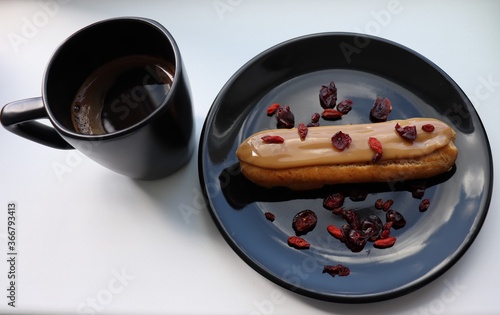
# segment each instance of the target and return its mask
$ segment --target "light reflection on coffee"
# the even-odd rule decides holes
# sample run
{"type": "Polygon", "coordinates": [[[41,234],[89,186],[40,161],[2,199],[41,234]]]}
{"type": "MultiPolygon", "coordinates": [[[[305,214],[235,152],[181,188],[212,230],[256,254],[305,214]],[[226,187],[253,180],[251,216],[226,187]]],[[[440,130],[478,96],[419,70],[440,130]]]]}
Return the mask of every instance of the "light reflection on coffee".
{"type": "Polygon", "coordinates": [[[162,59],[144,55],[134,55],[113,60],[101,66],[90,75],[80,87],[73,101],[71,111],[72,120],[75,131],[82,134],[95,135],[111,133],[131,126],[143,120],[162,104],[171,87],[175,70],[174,65],[162,59]]]}

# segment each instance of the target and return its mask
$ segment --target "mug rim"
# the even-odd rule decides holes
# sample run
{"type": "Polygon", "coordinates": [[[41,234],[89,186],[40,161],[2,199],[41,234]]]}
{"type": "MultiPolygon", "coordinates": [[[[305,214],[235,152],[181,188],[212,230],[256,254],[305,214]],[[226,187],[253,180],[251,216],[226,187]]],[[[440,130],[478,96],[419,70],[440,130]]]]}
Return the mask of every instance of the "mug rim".
{"type": "Polygon", "coordinates": [[[168,106],[181,79],[182,66],[179,49],[173,37],[163,25],[153,19],[133,16],[124,16],[100,20],[88,25],[74,32],[63,41],[53,53],[47,66],[43,77],[42,88],[42,93],[41,97],[49,119],[53,125],[62,135],[80,139],[93,140],[102,140],[114,138],[130,133],[141,128],[146,125],[168,106]],[[109,133],[92,135],[79,133],[66,127],[55,118],[49,103],[47,96],[47,89],[50,70],[56,59],[61,57],[61,52],[68,42],[76,37],[89,30],[109,23],[124,22],[124,21],[135,22],[141,22],[155,28],[162,33],[165,39],[167,39],[172,49],[174,58],[174,66],[175,66],[172,85],[161,104],[145,118],[134,124],[122,129],[109,133]]]}

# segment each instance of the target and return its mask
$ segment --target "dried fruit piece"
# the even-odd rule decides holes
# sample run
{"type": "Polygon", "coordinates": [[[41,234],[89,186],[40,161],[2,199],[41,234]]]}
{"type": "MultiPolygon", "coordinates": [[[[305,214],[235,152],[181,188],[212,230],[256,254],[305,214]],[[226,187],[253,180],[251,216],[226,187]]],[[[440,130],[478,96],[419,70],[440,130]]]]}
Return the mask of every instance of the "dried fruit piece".
{"type": "Polygon", "coordinates": [[[275,219],[275,215],[273,213],[269,212],[265,212],[265,214],[264,214],[267,220],[271,221],[272,223],[275,219]]]}
{"type": "Polygon", "coordinates": [[[349,191],[349,198],[353,201],[364,201],[368,195],[368,192],[364,190],[358,189],[353,189],[349,191]]]}
{"type": "Polygon", "coordinates": [[[424,196],[426,188],[425,184],[415,184],[417,185],[412,185],[411,188],[412,197],[417,199],[421,199],[424,196]]]}
{"type": "Polygon", "coordinates": [[[318,122],[310,122],[312,123],[308,123],[307,126],[308,127],[316,127],[320,126],[320,123],[318,122]]]}
{"type": "Polygon", "coordinates": [[[337,110],[343,114],[344,115],[348,114],[351,111],[352,107],[353,101],[349,99],[347,99],[342,101],[337,104],[337,110]]]}
{"type": "Polygon", "coordinates": [[[383,209],[384,201],[381,199],[377,199],[375,203],[375,208],[381,210],[383,209]]]}
{"type": "Polygon", "coordinates": [[[326,120],[337,120],[341,118],[342,117],[342,113],[332,108],[327,108],[322,112],[321,117],[326,120]]]}
{"type": "Polygon", "coordinates": [[[288,245],[297,249],[306,249],[310,248],[310,244],[307,241],[300,237],[296,236],[290,236],[288,239],[288,245]]]}
{"type": "Polygon", "coordinates": [[[268,135],[261,137],[261,138],[264,143],[273,144],[279,144],[284,143],[284,138],[283,138],[279,136],[275,136],[268,135]]]}
{"type": "Polygon", "coordinates": [[[383,226],[382,222],[378,216],[374,215],[370,215],[368,218],[364,219],[361,223],[361,230],[368,236],[370,241],[374,241],[379,238],[379,236],[382,230],[383,230],[383,226]]]}
{"type": "Polygon", "coordinates": [[[327,227],[327,231],[334,237],[340,240],[343,240],[343,235],[341,230],[337,227],[333,225],[328,225],[327,227]]]}
{"type": "Polygon", "coordinates": [[[335,266],[329,265],[325,265],[322,273],[327,273],[333,277],[337,276],[335,275],[342,276],[348,276],[350,273],[350,269],[340,264],[339,264],[335,266]]]}
{"type": "Polygon", "coordinates": [[[292,221],[292,226],[297,235],[297,236],[306,234],[307,233],[312,230],[313,230],[316,225],[317,221],[317,217],[314,211],[307,209],[302,211],[301,211],[295,215],[292,221]]]}
{"type": "Polygon", "coordinates": [[[391,247],[395,244],[396,240],[396,238],[394,237],[386,237],[388,238],[379,239],[374,242],[374,247],[384,249],[382,248],[387,248],[391,247]]]}
{"type": "Polygon", "coordinates": [[[395,129],[399,135],[401,137],[406,140],[410,141],[414,141],[416,139],[417,135],[417,133],[416,126],[409,126],[401,127],[398,122],[397,124],[396,122],[395,129]]]}
{"type": "Polygon", "coordinates": [[[337,89],[334,82],[332,80],[328,86],[322,85],[319,94],[319,99],[321,107],[326,108],[334,108],[336,104],[337,100],[337,89]]]}
{"type": "Polygon", "coordinates": [[[333,135],[331,139],[333,146],[339,150],[342,151],[347,148],[348,148],[352,141],[351,137],[347,134],[342,132],[343,131],[339,131],[333,135]]]}
{"type": "Polygon", "coordinates": [[[401,213],[398,212],[393,210],[388,210],[386,213],[386,221],[388,222],[392,222],[392,228],[397,229],[403,228],[406,224],[406,221],[401,213]]]}
{"type": "Polygon", "coordinates": [[[423,125],[422,126],[422,130],[426,132],[433,132],[435,128],[432,124],[425,124],[423,125]]]}
{"type": "Polygon", "coordinates": [[[348,248],[353,252],[360,252],[365,246],[368,240],[368,236],[362,231],[357,229],[351,229],[347,237],[345,237],[345,243],[348,248]]]}
{"type": "Polygon", "coordinates": [[[294,127],[295,122],[295,118],[293,113],[291,111],[289,106],[285,106],[283,107],[279,107],[276,113],[277,127],[278,128],[285,128],[289,129],[294,127]]]}
{"type": "Polygon", "coordinates": [[[298,132],[299,136],[302,141],[305,140],[306,137],[308,133],[308,128],[304,123],[300,123],[298,126],[298,132]]]}
{"type": "Polygon", "coordinates": [[[338,208],[339,208],[343,205],[345,198],[345,196],[341,193],[334,193],[334,194],[327,196],[323,201],[323,205],[325,209],[332,210],[338,208]]]}
{"type": "Polygon", "coordinates": [[[319,113],[314,113],[311,118],[311,122],[313,123],[317,123],[319,121],[320,117],[321,117],[319,113]]]}
{"type": "Polygon", "coordinates": [[[390,233],[390,229],[383,229],[379,236],[379,239],[385,239],[389,237],[390,233]]]}
{"type": "Polygon", "coordinates": [[[361,222],[359,217],[356,211],[350,209],[348,210],[343,212],[342,216],[351,227],[351,228],[355,230],[359,230],[361,227],[361,222]]]}
{"type": "Polygon", "coordinates": [[[426,199],[424,199],[420,202],[419,206],[419,210],[420,212],[424,212],[429,208],[430,204],[430,201],[427,197],[426,199]]]}
{"type": "Polygon", "coordinates": [[[376,162],[381,159],[383,151],[381,142],[376,138],[374,137],[369,137],[368,142],[370,147],[374,152],[372,159],[373,162],[376,162]]]}
{"type": "Polygon", "coordinates": [[[340,207],[336,208],[332,210],[332,214],[339,215],[343,215],[345,211],[343,207],[340,207]]]}
{"type": "Polygon", "coordinates": [[[385,201],[382,207],[382,210],[385,211],[389,210],[392,206],[394,202],[392,199],[387,199],[389,200],[385,201]]]}
{"type": "Polygon", "coordinates": [[[370,112],[370,120],[373,122],[382,122],[387,120],[388,116],[392,110],[392,105],[389,99],[378,96],[375,101],[373,106],[370,112]]]}
{"type": "Polygon", "coordinates": [[[268,116],[271,116],[275,114],[280,107],[280,104],[276,103],[275,103],[271,105],[267,108],[267,112],[266,110],[268,116]]]}

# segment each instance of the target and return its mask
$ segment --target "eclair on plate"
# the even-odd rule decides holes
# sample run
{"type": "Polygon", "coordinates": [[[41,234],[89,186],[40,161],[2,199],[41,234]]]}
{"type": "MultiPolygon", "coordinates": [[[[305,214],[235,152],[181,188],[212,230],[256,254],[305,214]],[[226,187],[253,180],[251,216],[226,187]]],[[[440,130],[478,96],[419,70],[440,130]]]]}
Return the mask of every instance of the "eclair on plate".
{"type": "Polygon", "coordinates": [[[295,190],[315,189],[330,184],[397,181],[427,178],[446,172],[453,166],[459,153],[454,143],[456,133],[450,126],[440,120],[428,118],[412,118],[405,120],[395,120],[377,123],[310,127],[305,138],[300,138],[298,128],[266,130],[255,134],[244,140],[236,151],[242,173],[254,183],[268,188],[282,186],[295,190]],[[350,136],[351,142],[345,149],[339,150],[332,143],[332,136],[340,131],[350,136]],[[415,140],[406,140],[396,130],[397,123],[402,129],[406,126],[415,126],[416,136],[415,140]],[[376,138],[382,146],[382,155],[374,159],[376,153],[369,143],[369,138],[376,138]],[[269,143],[263,140],[264,136],[277,136],[282,137],[283,143],[269,143]],[[434,128],[427,128],[430,124],[434,128]]]}

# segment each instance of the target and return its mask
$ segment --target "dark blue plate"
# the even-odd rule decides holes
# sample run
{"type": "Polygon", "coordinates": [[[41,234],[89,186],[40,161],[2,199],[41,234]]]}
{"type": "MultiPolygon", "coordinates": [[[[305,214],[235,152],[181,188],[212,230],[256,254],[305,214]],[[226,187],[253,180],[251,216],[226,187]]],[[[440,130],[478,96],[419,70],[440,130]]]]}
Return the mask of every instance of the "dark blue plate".
{"type": "Polygon", "coordinates": [[[450,77],[426,58],[403,46],[383,39],[358,34],[326,33],[297,38],[275,46],[257,56],[241,68],[223,88],[215,100],[204,124],[199,147],[199,177],[213,219],[230,246],[256,271],[279,285],[303,295],[336,302],[367,302],[384,300],[405,294],[421,287],[440,276],[464,254],[479,232],[488,210],[493,184],[492,159],[488,139],[480,119],[468,98],[450,77]],[[298,123],[308,123],[313,112],[322,112],[318,99],[319,88],[335,80],[339,101],[349,98],[354,101],[353,111],[333,123],[321,120],[321,125],[334,124],[369,123],[369,109],[378,95],[390,98],[394,107],[388,119],[401,119],[413,117],[434,117],[452,125],[457,134],[456,144],[459,154],[455,167],[447,173],[424,181],[334,186],[308,192],[293,192],[286,189],[265,189],[252,184],[240,173],[235,151],[245,138],[258,131],[276,127],[275,118],[266,116],[266,108],[274,102],[290,106],[298,123]],[[354,253],[325,231],[328,224],[341,226],[345,221],[323,208],[322,201],[329,194],[340,191],[346,194],[361,189],[369,194],[363,201],[353,201],[347,198],[344,207],[355,209],[362,218],[372,214],[378,215],[385,223],[385,214],[374,207],[376,199],[394,199],[393,209],[403,214],[408,223],[405,227],[391,233],[398,239],[393,248],[377,249],[369,242],[362,252],[354,253]],[[287,237],[294,234],[291,218],[303,209],[311,209],[318,215],[318,223],[314,230],[303,236],[312,246],[306,250],[296,250],[287,245],[287,237]],[[322,273],[324,265],[340,264],[350,267],[351,273],[348,277],[335,277],[322,273]],[[426,212],[420,212],[418,207],[421,200],[411,195],[415,185],[426,185],[424,198],[429,198],[432,204],[426,212]],[[277,216],[274,222],[267,221],[263,213],[270,211],[277,216]]]}

